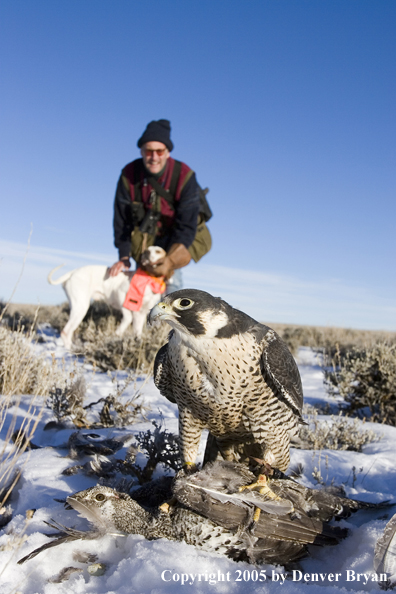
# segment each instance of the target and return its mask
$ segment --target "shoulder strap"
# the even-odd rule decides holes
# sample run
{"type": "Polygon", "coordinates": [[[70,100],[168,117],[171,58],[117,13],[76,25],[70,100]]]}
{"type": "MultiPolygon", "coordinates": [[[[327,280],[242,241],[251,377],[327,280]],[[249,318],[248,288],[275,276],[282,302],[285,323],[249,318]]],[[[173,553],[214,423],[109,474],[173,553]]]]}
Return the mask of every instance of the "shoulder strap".
{"type": "Polygon", "coordinates": [[[131,198],[132,202],[142,202],[141,194],[142,176],[143,167],[143,163],[142,159],[136,159],[131,165],[135,166],[131,169],[130,184],[130,190],[131,198]],[[134,183],[131,182],[136,179],[138,180],[134,183]]]}
{"type": "Polygon", "coordinates": [[[158,194],[164,198],[174,210],[175,197],[177,186],[179,179],[182,165],[180,161],[175,160],[171,179],[169,187],[169,190],[167,190],[159,184],[157,180],[153,177],[146,178],[148,182],[156,192],[158,194]]]}
{"type": "Polygon", "coordinates": [[[169,204],[173,207],[174,201],[174,196],[170,194],[170,191],[168,191],[160,185],[156,179],[152,177],[148,177],[147,180],[148,182],[158,195],[159,195],[166,199],[169,204]]]}
{"type": "Polygon", "coordinates": [[[177,185],[178,183],[181,171],[182,164],[179,160],[174,160],[174,166],[172,174],[172,176],[169,188],[169,194],[174,198],[176,194],[177,185]]]}

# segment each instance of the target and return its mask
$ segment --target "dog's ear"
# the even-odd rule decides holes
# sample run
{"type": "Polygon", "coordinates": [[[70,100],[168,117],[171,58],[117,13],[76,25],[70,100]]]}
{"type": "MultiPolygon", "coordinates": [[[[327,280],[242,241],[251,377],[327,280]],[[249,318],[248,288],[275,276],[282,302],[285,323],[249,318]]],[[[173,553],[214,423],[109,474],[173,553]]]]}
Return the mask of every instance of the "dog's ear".
{"type": "Polygon", "coordinates": [[[150,248],[147,248],[147,249],[143,251],[141,255],[140,262],[142,265],[143,266],[149,265],[151,261],[150,256],[150,248]]]}

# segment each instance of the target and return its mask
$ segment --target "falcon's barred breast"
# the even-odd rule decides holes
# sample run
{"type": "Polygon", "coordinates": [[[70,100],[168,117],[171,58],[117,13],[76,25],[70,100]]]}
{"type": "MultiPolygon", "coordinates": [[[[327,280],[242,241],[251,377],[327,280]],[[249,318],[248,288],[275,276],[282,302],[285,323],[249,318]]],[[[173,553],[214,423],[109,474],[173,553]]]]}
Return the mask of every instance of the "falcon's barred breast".
{"type": "Polygon", "coordinates": [[[154,380],[162,395],[178,405],[181,456],[184,463],[195,464],[202,430],[207,428],[214,438],[222,456],[227,460],[244,460],[249,456],[260,458],[273,467],[285,472],[289,464],[290,436],[294,434],[302,420],[301,414],[303,399],[301,380],[297,366],[287,346],[273,330],[232,307],[221,299],[196,289],[184,289],[170,294],[150,312],[150,322],[163,319],[173,327],[168,342],[157,353],[154,370],[154,380]]]}

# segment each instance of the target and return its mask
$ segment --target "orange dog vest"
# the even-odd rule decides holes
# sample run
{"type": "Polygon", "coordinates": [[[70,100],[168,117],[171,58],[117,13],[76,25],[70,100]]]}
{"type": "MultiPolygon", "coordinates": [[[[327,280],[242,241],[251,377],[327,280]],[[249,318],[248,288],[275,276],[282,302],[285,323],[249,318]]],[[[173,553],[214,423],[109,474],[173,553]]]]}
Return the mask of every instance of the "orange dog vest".
{"type": "Polygon", "coordinates": [[[141,269],[137,269],[133,276],[124,302],[123,307],[132,311],[139,311],[141,308],[146,287],[149,285],[154,294],[163,294],[167,285],[162,277],[155,277],[150,275],[145,271],[141,269]]]}

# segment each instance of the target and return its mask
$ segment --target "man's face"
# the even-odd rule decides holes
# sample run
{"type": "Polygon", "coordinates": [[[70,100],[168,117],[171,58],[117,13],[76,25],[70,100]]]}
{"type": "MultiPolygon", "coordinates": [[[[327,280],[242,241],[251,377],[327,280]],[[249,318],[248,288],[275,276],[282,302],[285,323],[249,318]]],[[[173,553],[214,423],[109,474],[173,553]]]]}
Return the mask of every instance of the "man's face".
{"type": "Polygon", "coordinates": [[[170,154],[168,149],[163,143],[156,141],[152,141],[144,144],[141,149],[141,153],[143,160],[145,166],[148,171],[153,174],[158,174],[165,166],[170,154]]]}

